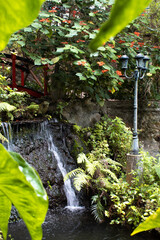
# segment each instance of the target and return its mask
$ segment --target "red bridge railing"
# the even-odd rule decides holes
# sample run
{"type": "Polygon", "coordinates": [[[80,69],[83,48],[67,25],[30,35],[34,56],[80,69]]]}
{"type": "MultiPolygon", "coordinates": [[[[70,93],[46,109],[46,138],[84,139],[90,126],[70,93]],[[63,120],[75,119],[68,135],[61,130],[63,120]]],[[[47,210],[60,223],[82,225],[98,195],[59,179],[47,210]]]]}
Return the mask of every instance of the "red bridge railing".
{"type": "Polygon", "coordinates": [[[10,65],[12,68],[12,74],[10,87],[13,89],[16,88],[20,91],[24,91],[28,92],[31,96],[38,97],[44,96],[48,94],[47,89],[47,73],[48,67],[49,66],[45,65],[42,66],[44,79],[44,83],[42,84],[39,80],[35,73],[33,72],[29,66],[30,65],[34,66],[34,62],[31,60],[18,56],[17,56],[14,54],[1,54],[0,59],[1,64],[2,62],[2,66],[4,66],[4,64],[10,65]],[[25,87],[25,74],[23,73],[31,74],[36,83],[39,85],[42,90],[42,92],[35,91],[34,89],[31,89],[27,87],[25,87]],[[16,69],[19,69],[21,73],[21,85],[17,84],[16,73],[16,69]],[[10,61],[9,61],[5,59],[10,59],[10,61]]]}

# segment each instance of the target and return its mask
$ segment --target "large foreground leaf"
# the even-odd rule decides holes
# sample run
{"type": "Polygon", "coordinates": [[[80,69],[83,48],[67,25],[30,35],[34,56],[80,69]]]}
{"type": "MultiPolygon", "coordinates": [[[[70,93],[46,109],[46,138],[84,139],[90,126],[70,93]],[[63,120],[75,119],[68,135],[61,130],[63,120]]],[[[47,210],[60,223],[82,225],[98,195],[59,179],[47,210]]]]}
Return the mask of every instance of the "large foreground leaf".
{"type": "Polygon", "coordinates": [[[5,239],[7,238],[8,226],[8,221],[10,216],[11,208],[12,205],[11,202],[6,195],[5,196],[3,192],[0,192],[0,228],[3,233],[4,240],[5,239]]]}
{"type": "Polygon", "coordinates": [[[149,230],[155,228],[160,228],[160,207],[155,213],[150,216],[143,222],[132,232],[131,236],[132,236],[140,232],[149,230]]]}
{"type": "Polygon", "coordinates": [[[15,0],[17,1],[9,0],[3,0],[1,1],[0,2],[0,18],[1,16],[0,25],[0,37],[1,35],[0,44],[0,51],[3,50],[6,45],[7,44],[11,34],[18,30],[27,26],[36,18],[39,12],[41,4],[45,1],[43,0],[15,0]]]}
{"type": "Polygon", "coordinates": [[[101,27],[99,32],[94,40],[91,41],[90,46],[91,50],[95,51],[96,49],[102,45],[112,37],[113,37],[123,29],[129,23],[134,19],[141,14],[141,13],[148,5],[152,0],[116,0],[111,12],[109,20],[104,23],[101,27]]]}
{"type": "MultiPolygon", "coordinates": [[[[42,230],[41,226],[45,219],[48,207],[48,198],[40,179],[38,175],[34,169],[28,164],[25,161],[19,154],[10,152],[10,153],[0,144],[0,190],[14,205],[17,209],[20,215],[23,219],[30,233],[32,240],[42,240],[42,230]]],[[[6,228],[6,224],[3,223],[3,219],[0,219],[0,228],[2,229],[4,236],[5,240],[7,230],[6,228]]],[[[0,205],[2,204],[5,209],[7,203],[4,198],[2,203],[0,198],[0,205]]],[[[1,211],[1,215],[5,215],[1,211]]],[[[8,215],[4,217],[7,219],[8,215]]],[[[2,211],[2,206],[0,209],[2,211]]],[[[8,213],[8,207],[7,210],[8,213]]]]}

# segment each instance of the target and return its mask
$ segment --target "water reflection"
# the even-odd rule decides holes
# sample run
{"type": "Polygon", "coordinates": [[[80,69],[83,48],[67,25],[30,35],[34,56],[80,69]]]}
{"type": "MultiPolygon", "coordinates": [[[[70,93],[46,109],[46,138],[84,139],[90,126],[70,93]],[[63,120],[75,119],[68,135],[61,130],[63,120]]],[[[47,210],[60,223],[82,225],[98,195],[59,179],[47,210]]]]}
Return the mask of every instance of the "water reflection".
{"type": "MultiPolygon", "coordinates": [[[[96,223],[87,210],[80,210],[72,212],[67,209],[59,209],[48,213],[46,219],[45,223],[43,225],[43,229],[44,235],[43,240],[145,240],[157,240],[158,238],[151,235],[152,234],[146,233],[145,235],[141,234],[136,236],[130,237],[131,231],[128,230],[119,226],[112,226],[105,223],[99,224],[96,223]]],[[[20,222],[11,224],[9,226],[9,232],[14,240],[30,240],[28,232],[23,222],[21,220],[20,222]]]]}

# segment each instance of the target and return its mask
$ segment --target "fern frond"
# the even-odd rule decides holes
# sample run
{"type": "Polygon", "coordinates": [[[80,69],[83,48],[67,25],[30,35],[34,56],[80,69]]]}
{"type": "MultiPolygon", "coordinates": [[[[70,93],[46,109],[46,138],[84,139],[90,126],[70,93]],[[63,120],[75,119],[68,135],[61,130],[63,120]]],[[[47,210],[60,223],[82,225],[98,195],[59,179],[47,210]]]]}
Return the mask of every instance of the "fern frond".
{"type": "Polygon", "coordinates": [[[91,206],[91,211],[94,216],[95,220],[99,222],[101,222],[104,218],[104,209],[100,201],[98,199],[97,203],[91,206]]]}
{"type": "Polygon", "coordinates": [[[76,168],[78,169],[75,169],[71,171],[65,175],[64,180],[65,181],[70,178],[75,177],[77,174],[85,172],[84,171],[84,170],[80,168],[76,168]]]}
{"type": "Polygon", "coordinates": [[[88,160],[85,154],[83,153],[79,153],[78,155],[77,162],[78,164],[85,163],[87,160],[88,162],[88,160]]]}
{"type": "MultiPolygon", "coordinates": [[[[102,173],[105,173],[105,175],[109,175],[114,181],[119,182],[118,178],[116,177],[115,173],[113,173],[111,170],[108,169],[104,169],[102,170],[102,173]]],[[[106,177],[107,177],[107,176],[106,177]]]]}
{"type": "Polygon", "coordinates": [[[80,172],[82,173],[78,173],[75,177],[73,181],[75,187],[79,192],[81,190],[83,186],[88,185],[89,185],[89,182],[92,178],[84,173],[85,172],[80,172]]]}
{"type": "Polygon", "coordinates": [[[101,169],[100,170],[104,168],[104,166],[100,163],[102,162],[96,161],[92,161],[94,162],[87,161],[86,164],[86,171],[93,177],[94,174],[97,169],[101,169]]]}
{"type": "Polygon", "coordinates": [[[99,178],[96,180],[99,184],[100,185],[99,189],[106,191],[108,189],[112,189],[112,186],[113,184],[109,182],[110,181],[106,178],[103,177],[99,178]]]}
{"type": "Polygon", "coordinates": [[[109,164],[113,166],[115,165],[118,166],[122,167],[122,164],[118,163],[120,162],[115,161],[110,158],[107,158],[102,161],[105,161],[109,164]]]}
{"type": "Polygon", "coordinates": [[[1,102],[0,105],[0,112],[7,111],[5,112],[10,112],[15,110],[17,108],[15,106],[8,104],[10,103],[5,102],[1,102]]]}

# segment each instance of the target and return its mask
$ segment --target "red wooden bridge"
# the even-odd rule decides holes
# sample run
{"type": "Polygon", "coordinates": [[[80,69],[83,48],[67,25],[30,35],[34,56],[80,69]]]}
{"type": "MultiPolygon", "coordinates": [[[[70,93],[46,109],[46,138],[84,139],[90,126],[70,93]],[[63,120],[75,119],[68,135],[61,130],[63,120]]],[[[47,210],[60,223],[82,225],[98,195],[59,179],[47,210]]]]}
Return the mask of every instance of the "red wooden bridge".
{"type": "Polygon", "coordinates": [[[34,62],[33,61],[26,58],[21,57],[14,54],[6,54],[2,53],[0,56],[0,62],[2,65],[2,69],[4,69],[4,65],[6,64],[12,67],[11,82],[9,85],[12,89],[16,88],[17,89],[20,91],[24,91],[29,93],[30,95],[38,98],[44,96],[48,94],[47,89],[47,74],[48,66],[46,65],[40,66],[42,70],[43,74],[43,79],[44,79],[43,83],[40,81],[30,66],[34,66],[34,62]],[[40,91],[36,91],[32,89],[25,86],[25,84],[27,81],[27,77],[30,73],[31,74],[33,81],[42,89],[41,93],[40,91]],[[20,77],[17,78],[16,73],[17,75],[17,71],[20,71],[20,77]]]}

